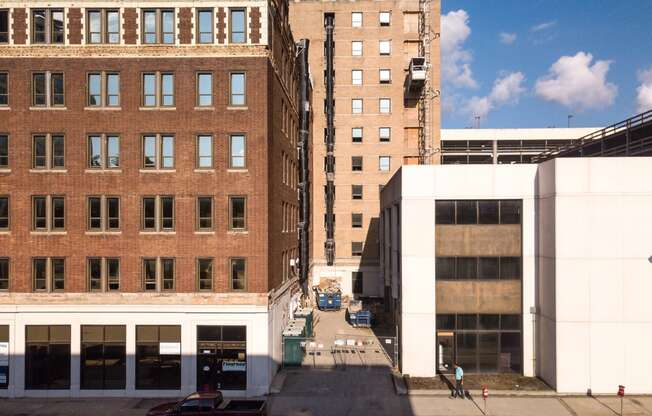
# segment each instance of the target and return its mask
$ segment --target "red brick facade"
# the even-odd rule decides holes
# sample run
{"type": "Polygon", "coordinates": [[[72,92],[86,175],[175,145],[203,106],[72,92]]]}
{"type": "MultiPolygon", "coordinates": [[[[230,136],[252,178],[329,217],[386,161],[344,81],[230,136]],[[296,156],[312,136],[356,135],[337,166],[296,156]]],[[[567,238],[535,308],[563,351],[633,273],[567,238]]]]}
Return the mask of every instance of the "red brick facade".
{"type": "Polygon", "coordinates": [[[68,13],[67,35],[70,44],[81,44],[83,35],[82,30],[82,13],[80,8],[69,8],[68,13]]]}
{"type": "Polygon", "coordinates": [[[25,44],[27,40],[27,15],[26,9],[22,8],[15,8],[12,13],[13,21],[12,29],[13,31],[13,38],[14,44],[25,44]]]}

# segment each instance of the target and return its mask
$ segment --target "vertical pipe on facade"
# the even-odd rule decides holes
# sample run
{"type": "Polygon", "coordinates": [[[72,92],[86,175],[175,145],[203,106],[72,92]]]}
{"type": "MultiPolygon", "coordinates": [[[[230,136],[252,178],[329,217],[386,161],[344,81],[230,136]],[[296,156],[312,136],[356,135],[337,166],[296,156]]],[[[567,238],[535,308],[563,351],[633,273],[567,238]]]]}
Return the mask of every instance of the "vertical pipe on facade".
{"type": "Polygon", "coordinates": [[[310,164],[309,157],[310,102],[309,91],[309,66],[308,61],[309,39],[302,39],[298,45],[299,54],[298,64],[300,73],[299,80],[299,120],[300,124],[299,139],[299,163],[300,167],[299,176],[299,202],[300,206],[299,239],[299,279],[304,296],[308,294],[308,285],[307,287],[309,262],[310,198],[309,168],[310,164]]]}
{"type": "Polygon", "coordinates": [[[325,47],[326,57],[326,161],[326,230],[325,255],[328,266],[333,265],[334,261],[335,244],[334,239],[334,223],[333,219],[334,205],[334,117],[333,54],[333,26],[334,14],[325,14],[325,18],[324,22],[326,34],[326,43],[325,47]]]}

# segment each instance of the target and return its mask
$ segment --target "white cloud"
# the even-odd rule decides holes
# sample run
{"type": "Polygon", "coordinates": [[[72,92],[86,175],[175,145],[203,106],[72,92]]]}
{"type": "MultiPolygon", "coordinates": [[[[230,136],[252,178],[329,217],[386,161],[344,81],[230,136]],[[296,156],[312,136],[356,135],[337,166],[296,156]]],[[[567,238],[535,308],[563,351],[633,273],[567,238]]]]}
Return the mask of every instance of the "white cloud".
{"type": "Polygon", "coordinates": [[[551,66],[547,75],[538,79],[535,85],[535,93],[545,100],[559,103],[577,110],[598,109],[607,107],[612,104],[618,92],[618,88],[615,84],[607,82],[606,77],[611,61],[599,60],[592,64],[593,56],[589,53],[579,52],[573,56],[562,56],[551,66]]]}
{"type": "Polygon", "coordinates": [[[525,91],[523,84],[525,78],[522,72],[512,72],[503,75],[495,80],[493,87],[489,95],[482,97],[475,96],[469,99],[466,105],[466,112],[473,117],[478,116],[483,119],[492,111],[503,105],[516,103],[525,91]]]}
{"type": "Polygon", "coordinates": [[[460,9],[441,16],[441,62],[442,78],[444,83],[448,83],[456,87],[464,87],[473,88],[477,87],[477,83],[473,77],[470,65],[472,58],[470,51],[464,49],[464,44],[471,32],[468,13],[464,10],[460,9]]]}
{"type": "Polygon", "coordinates": [[[646,70],[642,70],[638,72],[638,79],[641,83],[637,89],[637,109],[639,113],[649,110],[652,110],[652,66],[646,70]]]}
{"type": "Polygon", "coordinates": [[[556,25],[558,21],[554,20],[552,21],[547,21],[533,26],[529,29],[533,32],[538,32],[552,27],[556,25]]]}
{"type": "Polygon", "coordinates": [[[516,33],[512,33],[502,32],[498,34],[501,43],[509,45],[513,44],[516,40],[517,36],[516,33]]]}

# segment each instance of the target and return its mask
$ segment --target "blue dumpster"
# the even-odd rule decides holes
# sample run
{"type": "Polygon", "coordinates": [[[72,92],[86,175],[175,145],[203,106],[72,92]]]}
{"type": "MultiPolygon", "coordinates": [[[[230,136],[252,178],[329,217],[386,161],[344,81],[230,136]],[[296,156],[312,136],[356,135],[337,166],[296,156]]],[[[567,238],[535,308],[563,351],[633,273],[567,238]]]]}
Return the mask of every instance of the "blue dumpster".
{"type": "Polygon", "coordinates": [[[331,310],[339,310],[341,307],[341,294],[340,290],[334,291],[325,292],[318,289],[316,295],[317,293],[317,304],[319,309],[324,311],[331,310]]]}

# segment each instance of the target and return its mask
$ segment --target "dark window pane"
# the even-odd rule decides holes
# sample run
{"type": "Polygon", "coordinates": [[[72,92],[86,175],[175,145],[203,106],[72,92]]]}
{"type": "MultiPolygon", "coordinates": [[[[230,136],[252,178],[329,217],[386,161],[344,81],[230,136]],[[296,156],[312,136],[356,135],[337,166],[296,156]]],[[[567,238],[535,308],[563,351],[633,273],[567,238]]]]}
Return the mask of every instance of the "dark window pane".
{"type": "Polygon", "coordinates": [[[33,229],[43,229],[47,228],[47,216],[46,197],[34,197],[33,200],[34,207],[33,208],[33,229]]]}
{"type": "Polygon", "coordinates": [[[144,286],[145,291],[151,291],[156,290],[157,286],[156,271],[156,259],[144,259],[143,262],[144,286]]]}
{"type": "Polygon", "coordinates": [[[246,203],[244,197],[230,197],[231,205],[230,209],[231,215],[231,229],[246,229],[246,203]]]}
{"type": "Polygon", "coordinates": [[[499,329],[499,315],[495,314],[479,314],[479,329],[484,330],[495,330],[499,329]]]}
{"type": "Polygon", "coordinates": [[[0,229],[7,229],[9,226],[9,198],[7,197],[0,197],[0,229]]]}
{"type": "Polygon", "coordinates": [[[513,314],[515,315],[501,315],[501,330],[521,330],[521,322],[520,315],[513,314]]]}
{"type": "Polygon", "coordinates": [[[455,279],[456,276],[455,271],[455,265],[456,261],[455,257],[436,257],[436,279],[446,280],[447,279],[455,279]]]}
{"type": "Polygon", "coordinates": [[[504,200],[500,202],[500,224],[521,224],[521,200],[504,200]]]}
{"type": "Polygon", "coordinates": [[[92,290],[102,290],[101,280],[102,276],[101,275],[101,264],[102,260],[99,258],[93,258],[88,260],[88,267],[89,289],[92,290]]]}
{"type": "Polygon", "coordinates": [[[52,205],[52,229],[58,229],[60,230],[65,229],[65,201],[63,197],[52,197],[51,201],[52,205]]]}
{"type": "Polygon", "coordinates": [[[477,327],[477,315],[473,314],[457,314],[457,330],[475,330],[477,327]]]}
{"type": "Polygon", "coordinates": [[[504,372],[510,372],[521,373],[521,333],[502,333],[500,336],[501,349],[500,350],[500,367],[499,371],[504,372]]]}
{"type": "Polygon", "coordinates": [[[246,288],[245,263],[245,259],[231,259],[231,285],[233,290],[245,290],[246,288]]]}
{"type": "Polygon", "coordinates": [[[89,211],[88,215],[89,217],[89,221],[88,226],[90,230],[99,230],[102,228],[101,217],[101,198],[97,197],[90,197],[88,201],[88,207],[89,211]]]}
{"type": "Polygon", "coordinates": [[[476,372],[476,356],[477,338],[475,333],[456,333],[457,349],[457,363],[468,373],[476,372]]]}
{"type": "Polygon", "coordinates": [[[50,344],[47,372],[49,381],[49,389],[58,390],[70,388],[70,343],[66,344],[50,344]]]}
{"type": "Polygon", "coordinates": [[[477,220],[476,201],[463,201],[461,200],[456,202],[457,207],[456,218],[456,224],[476,224],[477,220]]]}
{"type": "Polygon", "coordinates": [[[161,203],[161,229],[166,230],[174,230],[174,197],[161,197],[160,201],[161,203]]]}
{"type": "Polygon", "coordinates": [[[51,23],[52,27],[51,38],[51,43],[64,43],[64,12],[61,10],[53,10],[50,12],[51,16],[51,23]]]}
{"type": "MultiPolygon", "coordinates": [[[[0,105],[4,106],[8,105],[8,74],[4,73],[0,73],[0,105]]],[[[0,33],[0,43],[2,43],[1,39],[2,33],[0,33]]]]}
{"type": "Polygon", "coordinates": [[[352,281],[353,293],[356,294],[362,294],[363,292],[363,272],[352,272],[352,281]]]}
{"type": "Polygon", "coordinates": [[[155,198],[149,197],[143,199],[143,229],[147,230],[151,230],[156,228],[156,209],[155,198]]]}
{"type": "Polygon", "coordinates": [[[120,229],[120,217],[119,198],[115,197],[106,198],[107,210],[107,229],[120,229]]]}
{"type": "Polygon", "coordinates": [[[477,279],[477,272],[476,268],[477,262],[477,258],[473,257],[458,257],[457,260],[457,279],[477,279]]]}
{"type": "Polygon", "coordinates": [[[436,330],[455,330],[455,314],[437,314],[436,319],[436,330]]]}
{"type": "Polygon", "coordinates": [[[111,291],[115,291],[120,289],[120,260],[116,258],[112,258],[110,259],[106,259],[107,275],[107,290],[111,291]]]}
{"type": "Polygon", "coordinates": [[[51,136],[52,146],[52,168],[61,168],[65,167],[65,147],[64,136],[56,135],[51,136]]]}
{"type": "Polygon", "coordinates": [[[104,370],[103,343],[82,343],[81,372],[81,389],[102,389],[104,386],[104,370]]]}
{"type": "Polygon", "coordinates": [[[159,386],[160,375],[159,368],[160,357],[159,356],[158,343],[136,345],[136,389],[157,389],[159,386]]]}
{"type": "Polygon", "coordinates": [[[174,259],[161,259],[162,275],[163,290],[174,290],[175,274],[175,264],[174,259]]]}
{"type": "Polygon", "coordinates": [[[9,43],[9,10],[0,10],[0,43],[9,43]]]}
{"type": "Polygon", "coordinates": [[[478,201],[478,205],[479,221],[480,224],[498,224],[499,220],[498,215],[498,201],[478,201]]]}
{"type": "Polygon", "coordinates": [[[352,199],[357,200],[363,199],[363,186],[361,185],[352,185],[352,199]]]}
{"type": "Polygon", "coordinates": [[[222,326],[222,340],[224,341],[239,342],[246,341],[246,326],[222,326]]]}
{"type": "Polygon", "coordinates": [[[65,104],[64,96],[64,78],[63,74],[59,73],[52,73],[51,76],[51,105],[56,106],[60,106],[65,104]]]}
{"type": "Polygon", "coordinates": [[[435,209],[436,211],[436,224],[455,224],[455,201],[436,201],[435,209]]]}
{"type": "Polygon", "coordinates": [[[46,43],[46,10],[40,9],[38,10],[32,10],[32,20],[33,28],[32,30],[33,34],[32,43],[46,43]]]}
{"type": "Polygon", "coordinates": [[[65,290],[65,260],[61,258],[51,259],[52,277],[52,290],[65,290]]]}
{"type": "Polygon", "coordinates": [[[47,286],[46,274],[47,264],[47,260],[41,258],[39,259],[34,259],[32,267],[33,279],[33,284],[34,290],[46,290],[47,286]]]}
{"type": "Polygon", "coordinates": [[[519,257],[500,257],[500,279],[521,279],[521,263],[519,257]]]}
{"type": "Polygon", "coordinates": [[[498,333],[486,333],[484,334],[478,334],[478,357],[479,371],[486,373],[494,373],[497,371],[498,363],[498,333]]]}
{"type": "Polygon", "coordinates": [[[47,143],[46,136],[33,136],[33,168],[47,168],[47,158],[46,154],[47,150],[47,143]]]}
{"type": "Polygon", "coordinates": [[[7,167],[9,164],[9,137],[6,135],[0,135],[0,167],[7,167]]]}
{"type": "Polygon", "coordinates": [[[104,389],[124,389],[126,385],[126,346],[123,344],[104,344],[104,389]]]}
{"type": "Polygon", "coordinates": [[[212,198],[208,197],[200,197],[198,200],[199,222],[198,227],[201,229],[212,229],[212,198]]]}
{"type": "Polygon", "coordinates": [[[498,257],[480,257],[478,265],[478,279],[498,279],[498,257]]]}
{"type": "Polygon", "coordinates": [[[198,259],[198,281],[200,290],[212,290],[212,259],[198,259]]]}

